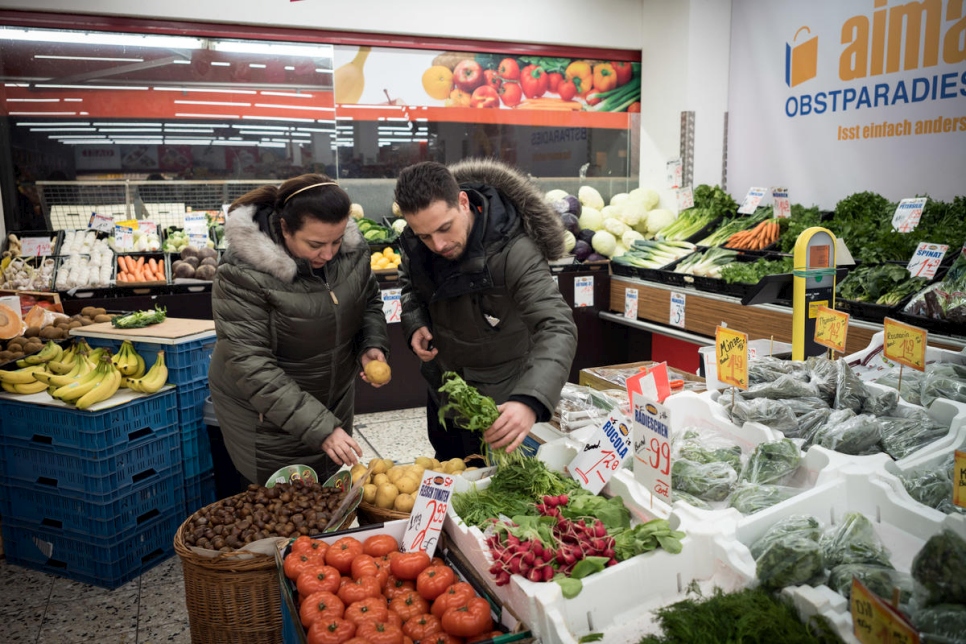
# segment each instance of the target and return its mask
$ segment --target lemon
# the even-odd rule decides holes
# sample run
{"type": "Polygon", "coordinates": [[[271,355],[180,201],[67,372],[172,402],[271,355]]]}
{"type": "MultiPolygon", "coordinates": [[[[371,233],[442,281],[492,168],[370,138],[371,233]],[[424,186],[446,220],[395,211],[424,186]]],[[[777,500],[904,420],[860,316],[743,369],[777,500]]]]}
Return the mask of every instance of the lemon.
{"type": "Polygon", "coordinates": [[[395,252],[393,248],[391,247],[387,247],[380,252],[386,257],[387,257],[391,258],[395,256],[395,252]]]}

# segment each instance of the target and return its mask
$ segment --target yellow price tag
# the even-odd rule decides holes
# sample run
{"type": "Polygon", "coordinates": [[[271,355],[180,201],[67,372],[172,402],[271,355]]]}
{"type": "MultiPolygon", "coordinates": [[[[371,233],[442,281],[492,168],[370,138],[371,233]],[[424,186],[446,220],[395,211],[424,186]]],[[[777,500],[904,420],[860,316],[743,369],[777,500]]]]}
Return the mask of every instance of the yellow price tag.
{"type": "Polygon", "coordinates": [[[956,450],[954,460],[953,483],[953,503],[957,506],[966,508],[966,451],[956,450]]]}
{"type": "Polygon", "coordinates": [[[815,318],[818,314],[821,308],[828,307],[829,303],[828,300],[823,300],[819,301],[809,302],[808,307],[808,318],[815,318]]]}
{"type": "Polygon", "coordinates": [[[116,222],[115,225],[119,226],[128,227],[137,230],[139,226],[139,221],[134,219],[125,220],[120,222],[116,222]]]}
{"type": "Polygon", "coordinates": [[[815,342],[839,352],[845,353],[847,332],[850,315],[845,312],[839,311],[823,306],[818,309],[816,318],[814,338],[815,342]]]}
{"type": "Polygon", "coordinates": [[[716,345],[717,377],[720,382],[743,389],[748,389],[748,334],[731,330],[725,327],[717,326],[715,340],[716,345]]]}
{"type": "Polygon", "coordinates": [[[853,578],[850,599],[850,605],[853,622],[853,633],[862,644],[919,644],[918,631],[893,607],[870,591],[858,579],[853,578]]]}
{"type": "Polygon", "coordinates": [[[928,332],[923,329],[888,318],[884,318],[883,322],[884,330],[884,353],[885,357],[920,371],[924,371],[926,360],[926,352],[928,332]]]}

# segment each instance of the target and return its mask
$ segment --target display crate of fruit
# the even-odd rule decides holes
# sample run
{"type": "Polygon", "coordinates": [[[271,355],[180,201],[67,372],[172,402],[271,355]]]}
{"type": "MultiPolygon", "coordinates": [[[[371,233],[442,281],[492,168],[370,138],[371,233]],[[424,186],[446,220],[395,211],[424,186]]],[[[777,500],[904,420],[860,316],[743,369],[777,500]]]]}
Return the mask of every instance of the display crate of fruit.
{"type": "Polygon", "coordinates": [[[38,291],[48,291],[53,289],[56,266],[55,256],[61,247],[61,232],[37,231],[10,232],[4,241],[4,248],[0,262],[0,289],[38,291]]]}
{"type": "Polygon", "coordinates": [[[172,284],[187,284],[212,282],[218,265],[218,251],[210,247],[197,248],[186,246],[179,251],[166,255],[169,273],[169,279],[172,284]]]}

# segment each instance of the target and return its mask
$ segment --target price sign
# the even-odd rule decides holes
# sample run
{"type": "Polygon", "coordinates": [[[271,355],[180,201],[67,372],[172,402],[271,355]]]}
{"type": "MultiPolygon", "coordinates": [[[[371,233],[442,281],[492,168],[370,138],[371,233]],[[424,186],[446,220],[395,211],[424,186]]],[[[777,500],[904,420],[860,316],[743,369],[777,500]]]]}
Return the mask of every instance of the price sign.
{"type": "Polygon", "coordinates": [[[188,235],[188,245],[197,248],[203,248],[207,246],[210,239],[207,232],[200,233],[198,232],[190,232],[188,235]]]}
{"type": "Polygon", "coordinates": [[[845,353],[846,340],[850,315],[844,312],[831,309],[826,306],[820,306],[817,311],[815,325],[814,342],[840,352],[845,353]]]}
{"type": "Polygon", "coordinates": [[[670,189],[676,189],[680,187],[683,179],[683,164],[681,159],[674,159],[666,163],[667,173],[667,187],[670,189]]]}
{"type": "Polygon", "coordinates": [[[752,187],[749,190],[745,198],[737,212],[740,214],[754,214],[762,200],[768,192],[768,188],[758,187],[752,187]]]}
{"type": "Polygon", "coordinates": [[[681,328],[685,328],[685,308],[686,296],[682,293],[672,292],[670,296],[669,319],[669,323],[673,326],[681,328]]]}
{"type": "Polygon", "coordinates": [[[192,233],[208,235],[207,215],[203,213],[199,214],[195,213],[185,213],[183,221],[184,223],[184,231],[190,235],[192,233]]]}
{"type": "Polygon", "coordinates": [[[401,289],[387,289],[381,291],[383,306],[383,310],[387,323],[397,323],[401,322],[401,289]]]}
{"type": "Polygon", "coordinates": [[[587,441],[583,448],[570,463],[568,468],[573,478],[579,482],[581,486],[594,494],[598,494],[610,479],[630,452],[632,440],[630,421],[620,414],[612,414],[587,441]]]}
{"type": "Polygon", "coordinates": [[[790,202],[787,188],[772,188],[772,194],[773,210],[775,218],[791,218],[790,202]]]}
{"type": "Polygon", "coordinates": [[[918,226],[927,198],[924,197],[920,198],[913,198],[901,199],[893,216],[892,223],[893,228],[899,232],[904,233],[910,232],[918,226]]]}
{"type": "Polygon", "coordinates": [[[584,276],[575,278],[574,283],[574,308],[592,307],[594,302],[594,276],[584,276]]]}
{"type": "Polygon", "coordinates": [[[401,549],[405,552],[424,550],[432,558],[441,533],[454,483],[454,477],[448,474],[425,470],[404,535],[401,549]]]}
{"type": "Polygon", "coordinates": [[[883,322],[884,334],[884,357],[924,372],[926,360],[925,356],[926,352],[928,332],[923,329],[888,318],[884,318],[883,322]]]}
{"type": "Polygon", "coordinates": [[[748,338],[746,333],[737,332],[719,325],[716,330],[715,341],[715,351],[717,367],[717,377],[720,382],[743,389],[748,389],[748,338]]]}
{"type": "Polygon", "coordinates": [[[145,235],[153,234],[157,234],[157,223],[153,221],[143,220],[139,222],[138,230],[145,235]]]}
{"type": "Polygon", "coordinates": [[[115,226],[114,233],[116,251],[129,251],[134,249],[134,230],[132,227],[124,226],[115,226]]]}
{"type": "Polygon", "coordinates": [[[624,311],[624,317],[628,319],[636,319],[638,316],[638,290],[634,288],[625,288],[624,311]]]}
{"type": "Polygon", "coordinates": [[[681,188],[676,191],[677,211],[681,212],[690,208],[694,207],[693,189],[689,186],[687,187],[681,188]]]}
{"type": "Polygon", "coordinates": [[[52,254],[51,238],[47,237],[27,237],[22,239],[21,246],[21,255],[25,257],[48,256],[52,254]]]}
{"type": "Polygon", "coordinates": [[[632,398],[634,463],[633,468],[635,480],[643,484],[653,496],[671,504],[671,449],[669,436],[670,422],[670,414],[664,406],[635,393],[632,398]]]}
{"type": "Polygon", "coordinates": [[[919,633],[897,610],[870,591],[857,578],[853,578],[850,596],[850,605],[854,636],[863,644],[919,644],[919,633]]]}
{"type": "Polygon", "coordinates": [[[108,232],[113,232],[115,224],[112,216],[108,215],[104,215],[93,212],[89,220],[88,228],[99,231],[108,232]]]}
{"type": "Polygon", "coordinates": [[[931,279],[934,277],[948,249],[948,245],[938,244],[933,244],[926,242],[921,242],[917,248],[907,267],[912,277],[920,277],[931,279]]]}
{"type": "Polygon", "coordinates": [[[954,458],[953,485],[953,502],[956,506],[966,508],[966,451],[956,450],[954,458]]]}

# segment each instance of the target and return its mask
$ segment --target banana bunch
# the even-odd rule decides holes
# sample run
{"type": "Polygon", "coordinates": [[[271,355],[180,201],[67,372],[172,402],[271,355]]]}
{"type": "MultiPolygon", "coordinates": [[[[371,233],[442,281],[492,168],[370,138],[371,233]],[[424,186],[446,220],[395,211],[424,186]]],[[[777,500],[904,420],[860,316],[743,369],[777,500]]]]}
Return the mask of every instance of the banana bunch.
{"type": "MultiPolygon", "coordinates": [[[[48,343],[40,353],[27,357],[33,360],[43,357],[44,361],[23,366],[19,369],[10,371],[0,371],[0,387],[9,393],[26,394],[38,393],[54,385],[61,386],[70,382],[75,378],[87,373],[95,366],[87,356],[90,346],[82,340],[65,350],[52,342],[48,343]]],[[[97,352],[91,352],[95,360],[100,356],[97,352]]]]}
{"type": "Polygon", "coordinates": [[[39,373],[46,373],[46,364],[39,364],[37,365],[32,365],[15,370],[7,371],[0,370],[0,388],[9,393],[22,394],[29,394],[38,393],[47,388],[47,384],[37,378],[39,373]]]}
{"type": "Polygon", "coordinates": [[[119,387],[122,376],[120,372],[114,365],[110,356],[105,354],[101,356],[95,367],[84,375],[74,378],[68,383],[55,388],[50,392],[52,397],[75,406],[80,409],[86,409],[96,403],[104,401],[116,393],[119,387]]]}
{"type": "Polygon", "coordinates": [[[38,365],[45,364],[52,361],[58,361],[62,358],[64,351],[61,347],[52,340],[49,340],[41,351],[17,360],[16,365],[21,368],[25,368],[34,365],[38,365]]]}
{"type": "MultiPolygon", "coordinates": [[[[125,379],[134,378],[139,378],[145,375],[146,368],[145,361],[141,355],[135,350],[133,344],[128,340],[124,340],[118,352],[113,356],[112,361],[115,366],[125,379]]],[[[122,382],[122,386],[126,386],[126,382],[122,382]]]]}
{"type": "Polygon", "coordinates": [[[73,365],[70,371],[64,374],[53,372],[48,363],[46,371],[36,371],[32,374],[38,381],[46,383],[48,389],[51,393],[58,388],[69,384],[75,380],[87,375],[95,368],[95,363],[90,360],[86,355],[78,355],[74,361],[73,365]]]}
{"type": "Polygon", "coordinates": [[[150,394],[157,392],[166,384],[168,375],[168,370],[165,363],[163,351],[159,351],[156,361],[148,371],[142,377],[133,377],[127,378],[126,383],[129,388],[138,392],[150,394]]]}

